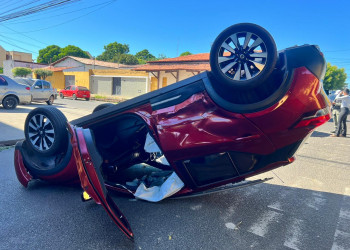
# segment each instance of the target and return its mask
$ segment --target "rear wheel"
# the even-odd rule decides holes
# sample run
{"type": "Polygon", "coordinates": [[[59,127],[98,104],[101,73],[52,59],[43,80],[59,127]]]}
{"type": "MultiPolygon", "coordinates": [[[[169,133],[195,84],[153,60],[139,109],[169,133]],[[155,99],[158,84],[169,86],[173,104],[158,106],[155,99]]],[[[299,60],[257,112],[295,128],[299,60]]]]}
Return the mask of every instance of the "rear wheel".
{"type": "Polygon", "coordinates": [[[60,98],[63,99],[64,99],[64,97],[63,93],[60,93],[60,98]]]}
{"type": "Polygon", "coordinates": [[[8,96],[3,99],[2,104],[5,110],[6,109],[15,109],[18,104],[18,101],[16,97],[14,96],[8,96]]]}
{"type": "Polygon", "coordinates": [[[25,122],[25,137],[29,147],[41,155],[48,156],[56,154],[64,150],[68,139],[68,132],[66,128],[67,120],[63,113],[56,108],[52,107],[40,107],[31,111],[28,115],[25,122]]]}
{"type": "Polygon", "coordinates": [[[257,25],[249,23],[240,23],[232,26],[226,29],[217,37],[212,46],[210,54],[210,64],[213,75],[223,87],[228,86],[229,88],[249,90],[262,84],[269,77],[275,66],[277,58],[277,51],[275,43],[271,35],[263,28],[257,25]]]}
{"type": "Polygon", "coordinates": [[[48,101],[45,102],[49,105],[52,105],[54,102],[54,96],[52,96],[54,95],[50,96],[48,101]]]}
{"type": "Polygon", "coordinates": [[[88,100],[89,102],[90,98],[85,98],[87,102],[88,100]]]}
{"type": "Polygon", "coordinates": [[[76,94],[72,94],[74,95],[72,96],[74,100],[77,100],[77,98],[76,94]]]}

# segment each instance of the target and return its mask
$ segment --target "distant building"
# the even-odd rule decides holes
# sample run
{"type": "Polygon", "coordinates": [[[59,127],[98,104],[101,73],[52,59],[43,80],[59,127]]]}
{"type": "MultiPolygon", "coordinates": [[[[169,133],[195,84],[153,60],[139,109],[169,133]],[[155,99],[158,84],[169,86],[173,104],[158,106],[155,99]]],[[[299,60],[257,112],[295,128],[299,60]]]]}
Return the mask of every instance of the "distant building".
{"type": "Polygon", "coordinates": [[[32,62],[32,54],[30,53],[21,52],[13,51],[6,51],[0,44],[0,67],[4,67],[4,66],[3,62],[7,60],[21,61],[24,62],[32,62]]]}
{"type": "Polygon", "coordinates": [[[150,86],[149,91],[152,91],[166,86],[171,84],[185,79],[210,69],[209,58],[209,53],[203,53],[197,54],[184,56],[173,58],[168,58],[156,61],[149,61],[146,65],[141,65],[133,70],[140,71],[145,71],[149,73],[150,86]]]}
{"type": "MultiPolygon", "coordinates": [[[[16,67],[23,67],[27,68],[34,69],[46,67],[49,65],[37,63],[24,61],[14,60],[6,60],[4,61],[3,62],[3,74],[9,77],[13,77],[12,69],[16,67]]],[[[32,77],[32,74],[31,74],[26,77],[32,77]]]]}

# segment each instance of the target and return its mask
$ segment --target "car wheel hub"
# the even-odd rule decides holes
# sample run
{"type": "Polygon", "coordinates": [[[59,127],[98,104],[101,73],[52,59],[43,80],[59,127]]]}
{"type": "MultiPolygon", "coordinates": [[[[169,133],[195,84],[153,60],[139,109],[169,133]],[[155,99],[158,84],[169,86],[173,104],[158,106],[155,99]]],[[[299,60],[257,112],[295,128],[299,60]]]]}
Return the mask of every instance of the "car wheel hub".
{"type": "Polygon", "coordinates": [[[29,141],[37,150],[42,151],[46,151],[50,149],[53,145],[55,140],[55,133],[53,125],[49,118],[46,117],[46,116],[39,114],[38,115],[34,115],[30,120],[28,124],[29,141]]]}

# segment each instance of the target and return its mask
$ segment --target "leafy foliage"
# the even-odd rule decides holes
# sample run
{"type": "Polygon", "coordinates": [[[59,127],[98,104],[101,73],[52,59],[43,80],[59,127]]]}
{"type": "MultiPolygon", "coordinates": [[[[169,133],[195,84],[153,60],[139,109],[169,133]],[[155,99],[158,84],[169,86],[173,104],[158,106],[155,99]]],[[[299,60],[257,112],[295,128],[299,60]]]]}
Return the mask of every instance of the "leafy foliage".
{"type": "Polygon", "coordinates": [[[35,69],[34,72],[37,76],[38,77],[41,79],[45,80],[48,76],[52,76],[53,74],[54,73],[50,70],[42,69],[35,69]]]}
{"type": "Polygon", "coordinates": [[[181,56],[192,55],[192,53],[188,51],[181,53],[180,56],[181,58],[181,56]]]}
{"type": "Polygon", "coordinates": [[[104,50],[105,50],[102,54],[96,57],[97,60],[113,62],[117,62],[119,61],[119,57],[123,54],[127,54],[129,51],[129,45],[125,44],[123,44],[116,42],[114,42],[104,46],[104,50]]]}
{"type": "Polygon", "coordinates": [[[325,76],[323,83],[324,84],[324,88],[326,91],[333,90],[341,89],[345,87],[346,85],[345,81],[347,77],[347,75],[344,68],[339,68],[336,66],[329,63],[327,63],[327,68],[325,76]]]}
{"type": "Polygon", "coordinates": [[[0,68],[0,74],[4,73],[3,72],[3,68],[1,66],[0,68]]]}
{"type": "Polygon", "coordinates": [[[122,54],[121,56],[120,54],[119,60],[118,62],[123,64],[130,65],[135,65],[139,63],[138,59],[133,55],[129,54],[122,54]]]}
{"type": "Polygon", "coordinates": [[[43,49],[39,50],[39,55],[37,59],[38,64],[39,63],[44,63],[48,64],[56,61],[66,56],[73,56],[85,58],[89,58],[89,55],[84,51],[78,47],[73,45],[69,45],[63,48],[60,47],[56,45],[50,45],[43,49]]]}
{"type": "Polygon", "coordinates": [[[88,54],[80,48],[76,46],[72,45],[65,46],[67,47],[62,48],[60,54],[58,55],[59,59],[60,59],[66,56],[74,56],[82,58],[90,58],[88,54]]]}
{"type": "Polygon", "coordinates": [[[164,54],[159,54],[158,56],[158,60],[165,59],[168,57],[164,54]]]}
{"type": "Polygon", "coordinates": [[[135,56],[138,60],[140,65],[141,64],[145,64],[148,61],[153,61],[158,59],[153,55],[151,54],[150,53],[147,49],[145,49],[135,54],[135,56]]]}
{"type": "Polygon", "coordinates": [[[33,72],[32,71],[30,68],[20,67],[16,67],[12,69],[12,72],[15,77],[25,77],[33,72]]]}
{"type": "Polygon", "coordinates": [[[40,63],[44,63],[48,64],[48,63],[56,61],[60,59],[59,56],[60,52],[61,54],[61,49],[59,46],[55,45],[50,45],[43,49],[39,50],[39,55],[37,59],[37,62],[40,63]]]}

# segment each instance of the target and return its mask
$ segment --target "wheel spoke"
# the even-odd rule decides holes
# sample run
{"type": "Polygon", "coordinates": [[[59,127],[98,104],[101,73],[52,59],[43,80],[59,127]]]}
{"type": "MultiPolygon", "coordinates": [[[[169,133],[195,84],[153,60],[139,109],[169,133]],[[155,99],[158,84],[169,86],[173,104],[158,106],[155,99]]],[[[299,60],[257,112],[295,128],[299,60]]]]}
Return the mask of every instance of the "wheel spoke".
{"type": "Polygon", "coordinates": [[[246,48],[248,45],[252,35],[252,33],[248,32],[247,33],[245,39],[244,46],[243,44],[243,49],[247,49],[246,48]]]}
{"type": "Polygon", "coordinates": [[[238,68],[235,74],[233,79],[236,80],[240,80],[241,74],[241,64],[239,64],[238,68]]]}
{"type": "Polygon", "coordinates": [[[222,70],[222,71],[225,75],[229,69],[230,70],[236,63],[237,65],[237,62],[233,62],[225,66],[222,70]]]}
{"type": "Polygon", "coordinates": [[[33,136],[38,136],[38,134],[36,133],[31,133],[29,132],[28,134],[30,138],[35,137],[33,136]]]}
{"type": "Polygon", "coordinates": [[[51,130],[45,130],[45,133],[50,133],[54,134],[54,129],[49,129],[51,130]]]}
{"type": "Polygon", "coordinates": [[[46,135],[43,139],[43,143],[46,150],[47,149],[49,148],[45,139],[46,139],[46,135]]]}
{"type": "Polygon", "coordinates": [[[248,80],[252,78],[247,64],[246,62],[244,65],[244,68],[247,81],[248,80]]]}
{"type": "Polygon", "coordinates": [[[41,136],[37,136],[37,138],[33,140],[32,139],[32,144],[35,145],[38,140],[40,137],[41,136]]]}
{"type": "Polygon", "coordinates": [[[253,49],[260,45],[260,44],[264,42],[263,41],[259,36],[250,47],[249,50],[253,49]]]}
{"type": "Polygon", "coordinates": [[[33,125],[32,122],[35,122],[31,119],[29,123],[29,127],[30,127],[36,131],[38,130],[37,126],[33,126],[37,124],[34,123],[33,125]]]}
{"type": "Polygon", "coordinates": [[[225,42],[220,46],[227,50],[234,54],[235,54],[235,50],[229,45],[225,42]]]}
{"type": "Polygon", "coordinates": [[[251,62],[255,65],[255,67],[259,69],[261,71],[264,67],[265,65],[252,60],[248,60],[251,62]]]}
{"type": "Polygon", "coordinates": [[[236,47],[236,48],[240,48],[240,46],[237,36],[237,34],[234,34],[230,36],[230,38],[236,47]]]}
{"type": "Polygon", "coordinates": [[[236,58],[234,57],[227,57],[223,56],[225,57],[218,57],[218,62],[219,64],[223,62],[225,62],[236,58]]]}
{"type": "Polygon", "coordinates": [[[54,137],[52,136],[46,135],[45,138],[48,139],[52,144],[54,140],[54,137]]]}
{"type": "Polygon", "coordinates": [[[255,53],[249,54],[250,57],[259,58],[266,58],[267,56],[267,52],[264,52],[260,53],[255,53]]]}
{"type": "Polygon", "coordinates": [[[51,124],[51,122],[47,117],[43,127],[44,128],[49,124],[51,124]]]}
{"type": "Polygon", "coordinates": [[[43,150],[43,138],[40,138],[39,144],[39,148],[42,152],[43,150]]]}

